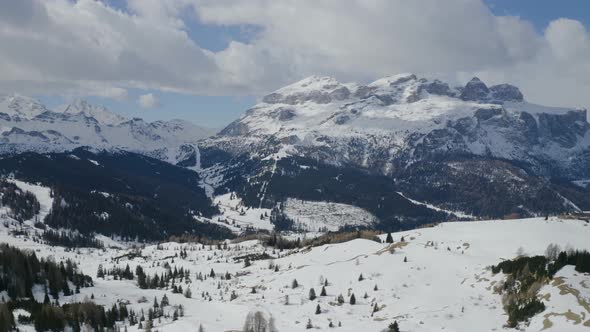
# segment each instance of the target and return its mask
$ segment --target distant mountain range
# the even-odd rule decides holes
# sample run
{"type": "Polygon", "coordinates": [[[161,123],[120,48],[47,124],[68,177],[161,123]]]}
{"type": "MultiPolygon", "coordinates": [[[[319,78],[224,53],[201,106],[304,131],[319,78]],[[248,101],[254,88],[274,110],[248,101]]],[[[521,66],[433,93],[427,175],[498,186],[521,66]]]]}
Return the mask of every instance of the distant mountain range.
{"type": "Polygon", "coordinates": [[[405,229],[449,219],[542,215],[590,209],[590,128],[586,110],[542,106],[529,103],[517,87],[506,84],[488,86],[476,77],[463,86],[455,87],[441,81],[420,78],[410,73],[380,79],[368,85],[338,82],[335,78],[313,76],[273,92],[239,118],[218,133],[180,120],[148,122],[136,118],[128,119],[81,100],[53,111],[33,99],[17,95],[0,97],[0,152],[4,154],[64,152],[83,146],[89,147],[88,153],[106,150],[129,151],[198,171],[201,185],[209,196],[235,191],[249,207],[278,208],[289,198],[347,204],[362,208],[378,218],[374,227],[385,229],[405,229]]]}
{"type": "Polygon", "coordinates": [[[117,149],[136,152],[175,164],[177,161],[187,159],[186,155],[194,152],[193,144],[199,140],[214,134],[215,130],[197,126],[187,121],[179,120],[147,122],[138,118],[129,119],[109,111],[105,107],[91,105],[82,99],[54,110],[49,110],[41,103],[31,98],[17,95],[0,97],[0,152],[4,154],[13,154],[27,151],[42,152],[59,152],[68,151],[81,146],[86,146],[98,149],[117,149]]]}

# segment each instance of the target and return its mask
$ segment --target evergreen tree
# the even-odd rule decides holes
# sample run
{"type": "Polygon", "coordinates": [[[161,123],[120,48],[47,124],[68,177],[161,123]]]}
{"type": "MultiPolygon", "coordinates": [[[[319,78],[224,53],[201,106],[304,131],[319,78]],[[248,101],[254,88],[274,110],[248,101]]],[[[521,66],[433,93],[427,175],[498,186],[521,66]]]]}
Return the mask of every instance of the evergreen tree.
{"type": "Polygon", "coordinates": [[[356,299],[354,293],[353,293],[350,298],[349,304],[350,303],[351,305],[355,305],[356,303],[356,299]]]}
{"type": "Polygon", "coordinates": [[[390,324],[388,328],[388,332],[400,332],[399,327],[397,321],[394,321],[394,322],[390,324]]]}
{"type": "Polygon", "coordinates": [[[102,264],[99,264],[97,274],[97,278],[104,278],[105,273],[104,273],[102,264]]]}
{"type": "Polygon", "coordinates": [[[190,298],[192,297],[192,293],[190,287],[187,287],[184,293],[185,298],[190,298]]]}
{"type": "Polygon", "coordinates": [[[309,300],[311,300],[312,301],[316,299],[316,294],[314,288],[310,288],[309,295],[309,300]]]}
{"type": "Polygon", "coordinates": [[[8,307],[8,305],[4,303],[0,303],[0,332],[6,332],[13,331],[13,330],[15,326],[14,318],[12,313],[8,307]]]}
{"type": "Polygon", "coordinates": [[[160,304],[161,308],[163,308],[169,305],[169,300],[166,294],[164,294],[161,300],[160,304]]]}
{"type": "Polygon", "coordinates": [[[320,296],[327,296],[325,286],[322,286],[322,290],[321,291],[320,296]]]}
{"type": "Polygon", "coordinates": [[[154,297],[154,301],[153,306],[154,310],[157,310],[159,307],[159,305],[156,297],[154,297]]]}
{"type": "Polygon", "coordinates": [[[391,243],[395,242],[393,240],[393,238],[390,232],[387,235],[386,239],[386,243],[391,243]]]}
{"type": "Polygon", "coordinates": [[[321,309],[319,304],[317,304],[315,313],[316,315],[321,314],[321,309]]]}

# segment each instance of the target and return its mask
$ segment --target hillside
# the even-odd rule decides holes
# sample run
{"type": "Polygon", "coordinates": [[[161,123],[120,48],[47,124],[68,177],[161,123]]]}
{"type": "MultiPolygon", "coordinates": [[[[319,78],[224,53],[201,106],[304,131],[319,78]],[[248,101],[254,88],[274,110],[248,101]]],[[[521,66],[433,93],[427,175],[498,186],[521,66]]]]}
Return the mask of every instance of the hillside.
{"type": "MultiPolygon", "coordinates": [[[[443,223],[435,227],[391,234],[394,244],[382,243],[362,239],[310,248],[280,251],[267,247],[255,240],[212,246],[193,243],[164,243],[132,249],[131,244],[104,239],[106,244],[119,247],[102,250],[82,248],[71,251],[61,247],[52,247],[29,240],[37,231],[26,223],[21,227],[6,221],[0,228],[0,241],[24,249],[33,250],[38,257],[69,258],[93,278],[94,286],[80,289],[80,293],[67,296],[60,295],[59,302],[91,301],[109,308],[116,302],[125,303],[127,309],[138,313],[153,308],[154,297],[160,302],[165,293],[170,305],[164,308],[165,316],[153,320],[154,328],[164,331],[180,331],[202,326],[205,331],[241,331],[249,312],[261,311],[266,319],[273,318],[276,331],[302,331],[310,320],[314,330],[331,330],[330,321],[338,330],[347,331],[362,329],[380,331],[396,320],[402,331],[465,331],[477,326],[482,330],[503,330],[507,320],[502,303],[502,296],[494,290],[508,276],[501,273],[493,274],[489,267],[520,255],[543,255],[549,243],[557,243],[562,248],[590,249],[587,239],[590,235],[588,224],[582,221],[551,218],[518,220],[443,223]],[[173,293],[170,283],[155,289],[140,289],[137,280],[115,279],[109,273],[117,267],[123,269],[128,265],[133,272],[141,265],[146,275],[171,273],[177,270],[189,271],[187,276],[176,279],[176,285],[190,290],[190,298],[173,293]],[[183,315],[174,320],[171,315],[182,305],[183,315]],[[269,254],[269,259],[256,260],[257,254],[269,254]],[[310,288],[315,290],[317,298],[309,300],[310,288]],[[96,277],[99,270],[107,271],[105,277],[96,277]],[[337,298],[341,293],[345,302],[339,305],[337,298]],[[353,293],[357,301],[353,306],[349,302],[353,293]],[[21,236],[9,233],[19,228],[21,236]],[[323,285],[327,295],[320,295],[323,285]],[[245,263],[244,254],[252,257],[245,263]],[[298,285],[293,289],[294,279],[298,285]],[[316,314],[318,304],[321,312],[316,314]]],[[[589,275],[575,271],[573,266],[565,266],[547,283],[540,288],[538,295],[546,309],[532,318],[529,324],[520,324],[521,331],[583,331],[588,324],[590,295],[587,286],[589,275]]],[[[138,330],[136,324],[127,328],[129,332],[138,330]]],[[[31,330],[25,325],[19,324],[20,330],[31,330]]],[[[384,234],[379,237],[384,242],[386,238],[384,234]]]]}
{"type": "Polygon", "coordinates": [[[192,235],[198,237],[226,238],[233,236],[227,228],[195,221],[194,216],[210,217],[218,211],[199,184],[200,180],[197,173],[156,159],[129,152],[118,152],[96,151],[79,148],[67,153],[56,153],[48,154],[26,153],[0,159],[0,174],[10,181],[18,180],[17,183],[25,183],[23,191],[29,188],[26,183],[36,184],[35,190],[42,190],[50,195],[51,203],[45,194],[43,200],[48,207],[40,209],[43,213],[37,220],[53,227],[77,230],[85,234],[99,233],[104,235],[144,241],[163,240],[172,235],[192,235]]]}

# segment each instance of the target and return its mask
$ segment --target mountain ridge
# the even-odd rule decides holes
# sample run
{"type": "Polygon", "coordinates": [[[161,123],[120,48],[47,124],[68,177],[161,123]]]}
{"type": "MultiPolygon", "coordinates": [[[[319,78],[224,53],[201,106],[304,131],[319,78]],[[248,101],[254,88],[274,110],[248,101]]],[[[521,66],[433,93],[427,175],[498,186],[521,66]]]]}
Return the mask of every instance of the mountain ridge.
{"type": "Polygon", "coordinates": [[[9,95],[0,100],[0,141],[2,145],[0,153],[7,154],[16,154],[27,151],[44,152],[62,152],[85,146],[102,149],[117,149],[137,152],[175,164],[185,159],[188,150],[195,150],[193,146],[198,140],[214,134],[214,130],[196,125],[184,120],[176,120],[147,122],[139,118],[128,119],[101,106],[94,106],[83,100],[78,100],[52,111],[35,99],[18,95],[9,95]]]}
{"type": "Polygon", "coordinates": [[[590,179],[590,128],[586,110],[543,106],[529,103],[518,88],[510,84],[487,85],[477,77],[459,87],[434,79],[420,78],[413,74],[400,74],[379,79],[369,84],[341,83],[329,76],[311,76],[272,92],[214,136],[202,135],[182,120],[146,122],[138,118],[121,121],[116,117],[103,116],[106,109],[78,102],[55,113],[29,100],[18,105],[30,105],[29,118],[15,118],[15,107],[0,115],[2,153],[37,152],[63,152],[82,146],[103,150],[132,151],[197,171],[209,197],[235,192],[248,207],[273,209],[292,198],[308,201],[324,201],[361,207],[379,218],[374,227],[385,229],[405,229],[468,215],[474,218],[501,217],[510,215],[535,216],[590,209],[589,188],[578,185],[590,179]],[[457,214],[440,211],[462,211],[457,214]]]}

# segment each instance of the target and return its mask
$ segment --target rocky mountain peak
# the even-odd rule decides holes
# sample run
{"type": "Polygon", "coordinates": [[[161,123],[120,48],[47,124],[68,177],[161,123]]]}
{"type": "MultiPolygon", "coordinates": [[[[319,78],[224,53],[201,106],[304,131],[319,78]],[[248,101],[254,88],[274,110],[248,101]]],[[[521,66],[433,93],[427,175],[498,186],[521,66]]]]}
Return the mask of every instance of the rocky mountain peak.
{"type": "Polygon", "coordinates": [[[269,104],[286,104],[293,105],[302,104],[306,102],[311,102],[319,104],[327,104],[333,101],[343,100],[348,98],[351,94],[349,89],[332,77],[326,76],[311,76],[300,81],[282,88],[264,97],[262,102],[269,104]]]}
{"type": "Polygon", "coordinates": [[[117,125],[127,120],[126,118],[118,114],[109,111],[106,107],[102,106],[93,105],[85,100],[81,99],[77,99],[71,103],[60,107],[56,111],[60,113],[73,115],[78,114],[82,114],[88,117],[91,117],[98,121],[99,123],[109,125],[117,125]]]}
{"type": "Polygon", "coordinates": [[[524,96],[517,86],[506,84],[500,84],[489,87],[482,81],[479,78],[475,77],[469,81],[463,89],[461,93],[460,98],[466,101],[480,101],[501,104],[505,102],[520,102],[524,101],[524,96]]]}
{"type": "Polygon", "coordinates": [[[41,103],[37,100],[33,98],[16,94],[9,94],[11,95],[0,96],[0,113],[4,113],[10,116],[15,116],[20,118],[29,119],[39,115],[47,111],[47,108],[41,103]]]}
{"type": "Polygon", "coordinates": [[[488,99],[490,91],[486,84],[478,78],[474,77],[467,83],[462,92],[460,98],[466,101],[476,101],[488,99]]]}

